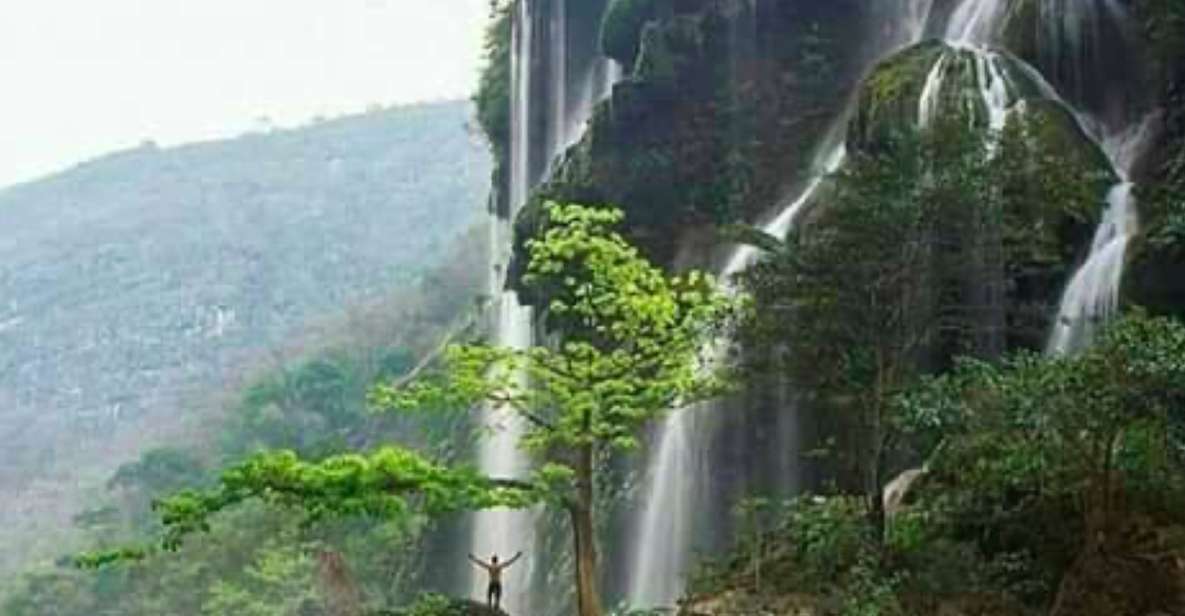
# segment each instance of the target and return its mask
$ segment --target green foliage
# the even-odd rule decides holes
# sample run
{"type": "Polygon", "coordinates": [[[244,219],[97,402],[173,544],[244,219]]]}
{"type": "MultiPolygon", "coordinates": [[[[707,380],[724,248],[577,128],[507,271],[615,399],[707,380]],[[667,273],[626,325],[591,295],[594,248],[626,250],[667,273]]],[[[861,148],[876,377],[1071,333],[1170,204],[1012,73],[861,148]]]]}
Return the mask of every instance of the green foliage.
{"type": "Polygon", "coordinates": [[[931,459],[930,495],[921,505],[934,534],[971,539],[991,564],[986,573],[1017,596],[1045,602],[1060,576],[1082,550],[1118,541],[1121,527],[1134,516],[1148,516],[1169,524],[1181,522],[1180,512],[1185,510],[1185,484],[1181,479],[1185,464],[1179,428],[1185,403],[1185,327],[1176,322],[1133,315],[1111,327],[1096,345],[1079,356],[1051,358],[1021,353],[997,365],[966,359],[952,373],[931,379],[901,399],[903,425],[925,452],[940,448],[931,459]]]}
{"type": "Polygon", "coordinates": [[[801,566],[800,579],[806,584],[821,585],[843,574],[850,567],[863,560],[862,554],[877,541],[866,523],[866,512],[863,504],[855,499],[838,497],[832,498],[804,496],[794,500],[787,514],[784,531],[790,534],[797,561],[801,566]]]}
{"type": "Polygon", "coordinates": [[[350,454],[331,457],[319,462],[304,462],[292,451],[263,452],[223,471],[217,490],[203,492],[188,490],[159,501],[156,506],[166,530],[161,546],[168,550],[176,550],[188,534],[210,531],[210,517],[247,500],[257,498],[270,505],[296,509],[304,513],[309,523],[328,518],[364,515],[383,519],[400,520],[413,515],[413,504],[430,514],[498,507],[524,508],[539,500],[537,488],[528,484],[509,484],[483,477],[474,470],[465,467],[453,468],[434,463],[411,451],[395,447],[384,447],[369,455],[350,454]]]}
{"type": "MultiPolygon", "coordinates": [[[[367,418],[365,395],[375,372],[355,357],[331,353],[307,361],[292,368],[282,368],[263,377],[249,386],[236,413],[230,418],[235,425],[228,427],[222,447],[227,453],[237,456],[255,450],[287,447],[311,455],[341,449],[346,439],[367,418]]],[[[404,366],[403,361],[390,365],[384,365],[383,369],[404,366]]],[[[396,359],[407,356],[401,353],[396,359]]]]}
{"type": "Polygon", "coordinates": [[[468,408],[480,401],[490,401],[513,408],[531,423],[523,444],[537,451],[586,445],[616,449],[636,447],[639,427],[678,403],[710,397],[722,392],[726,380],[702,367],[699,355],[712,330],[733,306],[706,275],[696,272],[670,277],[649,263],[612,228],[623,218],[619,211],[552,205],[548,209],[547,230],[527,244],[530,260],[524,282],[532,292],[550,299],[545,319],[564,339],[557,347],[537,347],[526,350],[472,346],[452,347],[446,359],[448,369],[441,379],[415,384],[407,388],[377,387],[371,401],[379,408],[468,408]]]}
{"type": "Polygon", "coordinates": [[[1173,613],[1174,582],[1123,575],[1135,563],[1144,563],[1139,571],[1175,571],[1169,563],[1185,554],[1180,528],[1185,526],[1185,324],[1134,312],[1110,327],[1093,347],[1074,357],[1045,357],[1023,352],[996,363],[966,358],[945,375],[927,378],[894,401],[894,431],[917,446],[929,460],[924,476],[911,488],[910,497],[883,530],[873,521],[867,500],[851,497],[799,497],[781,508],[759,505],[777,519],[757,542],[744,536],[736,551],[693,582],[693,591],[721,594],[726,589],[748,591],[736,603],[755,602],[745,613],[776,609],[776,597],[808,596],[842,614],[1045,613],[1058,592],[1073,585],[1065,580],[1081,573],[1081,563],[1100,557],[1108,593],[1133,595],[1167,613],[1173,613]],[[763,584],[752,584],[753,558],[759,558],[763,584]]]}
{"type": "MultiPolygon", "coordinates": [[[[157,546],[129,547],[158,538],[163,528],[150,503],[159,495],[185,489],[219,489],[217,474],[208,470],[223,464],[244,464],[243,458],[262,446],[293,450],[318,461],[348,449],[376,449],[376,444],[398,438],[437,460],[454,460],[471,438],[460,420],[437,417],[377,417],[366,412],[366,390],[374,381],[402,378],[447,334],[463,335],[484,270],[483,235],[470,236],[414,288],[403,288],[394,299],[350,310],[344,319],[319,325],[314,336],[302,336],[303,349],[285,354],[275,368],[261,371],[232,401],[226,418],[208,426],[208,442],[193,439],[145,452],[139,460],[124,465],[108,480],[108,492],[74,520],[88,542],[82,555],[61,559],[56,569],[31,571],[15,578],[0,592],[12,601],[0,600],[0,613],[30,614],[152,616],[171,613],[198,614],[214,605],[216,592],[225,605],[263,606],[277,604],[274,585],[260,583],[255,571],[288,568],[302,573],[292,580],[305,591],[320,587],[323,572],[308,569],[308,555],[330,547],[348,561],[357,575],[349,576],[365,600],[396,606],[424,585],[425,560],[435,526],[417,512],[391,520],[360,519],[323,520],[310,527],[308,511],[293,508],[277,511],[257,498],[209,519],[209,532],[169,554],[157,546]]],[[[321,616],[332,612],[324,605],[333,599],[328,594],[314,608],[309,601],[284,613],[321,616]]]]}
{"type": "Polygon", "coordinates": [[[934,240],[938,231],[932,205],[915,179],[922,176],[921,142],[914,139],[901,142],[898,154],[857,155],[835,181],[818,221],[791,234],[784,246],[744,274],[740,280],[753,296],[757,307],[743,325],[739,335],[756,372],[782,375],[805,391],[814,392],[819,406],[846,422],[839,454],[845,478],[871,495],[880,488],[875,473],[885,439],[885,401],[892,392],[908,383],[916,371],[913,360],[930,344],[939,315],[934,294],[934,240]]]}
{"type": "Polygon", "coordinates": [[[138,490],[148,493],[159,493],[199,484],[205,481],[207,474],[202,461],[191,452],[174,448],[165,447],[150,450],[142,455],[138,461],[122,465],[108,482],[108,488],[118,488],[138,490]]]}
{"type": "Polygon", "coordinates": [[[510,142],[512,67],[511,56],[512,52],[513,2],[492,1],[491,6],[491,19],[485,33],[484,46],[484,62],[477,90],[473,98],[477,111],[477,119],[492,146],[495,161],[504,161],[508,159],[510,142]]]}
{"type": "MultiPolygon", "coordinates": [[[[638,430],[649,420],[680,401],[691,401],[722,391],[723,378],[696,362],[704,340],[733,304],[701,273],[670,277],[644,260],[612,227],[621,221],[620,212],[571,206],[548,208],[548,231],[528,245],[532,257],[525,280],[538,292],[551,298],[547,319],[566,336],[558,348],[500,349],[481,346],[453,346],[446,355],[447,371],[437,378],[418,381],[409,386],[379,385],[370,396],[375,406],[459,410],[481,401],[508,405],[535,423],[523,445],[556,457],[537,468],[530,479],[487,477],[470,468],[437,462],[411,449],[388,445],[367,454],[340,454],[309,462],[290,450],[263,451],[225,469],[213,489],[188,489],[154,503],[165,532],[159,543],[167,551],[181,551],[189,534],[218,532],[217,520],[253,502],[297,514],[305,525],[362,516],[414,527],[420,516],[495,507],[525,508],[544,500],[573,504],[591,516],[591,455],[567,457],[562,450],[610,450],[636,447],[638,430]],[[535,386],[526,388],[514,373],[523,368],[535,386]]],[[[266,380],[245,396],[256,409],[294,400],[324,416],[328,425],[358,425],[350,406],[341,404],[352,384],[332,362],[313,361],[279,382],[266,380]]],[[[244,571],[245,581],[215,585],[206,609],[270,614],[269,593],[283,592],[272,572],[302,566],[300,558],[276,558],[260,553],[255,567],[244,571]]],[[[86,556],[83,564],[100,566],[121,558],[143,559],[152,555],[131,548],[86,556]]],[[[260,432],[256,421],[248,432],[260,432]]]]}
{"type": "Polygon", "coordinates": [[[1016,355],[999,366],[966,359],[953,373],[929,380],[924,387],[903,398],[904,422],[927,443],[945,442],[935,468],[956,474],[982,496],[1000,498],[1007,494],[1037,491],[1045,498],[1077,498],[1094,524],[1111,511],[1117,480],[1149,497],[1181,489],[1176,477],[1174,443],[1145,439],[1147,433],[1168,434],[1185,404],[1185,327],[1170,320],[1132,316],[1111,327],[1098,344],[1077,357],[1046,358],[1028,354],[1016,355]]]}
{"type": "Polygon", "coordinates": [[[288,544],[265,548],[246,570],[243,578],[235,580],[220,580],[213,585],[209,596],[202,605],[202,616],[284,616],[320,611],[323,603],[315,581],[315,563],[310,555],[302,551],[298,545],[288,544]]]}
{"type": "Polygon", "coordinates": [[[400,616],[465,616],[467,610],[453,601],[441,595],[428,593],[419,597],[414,604],[399,613],[400,616]]]}
{"type": "MultiPolygon", "coordinates": [[[[777,505],[767,502],[760,505],[772,522],[764,531],[761,542],[769,547],[758,553],[750,552],[748,547],[732,554],[729,560],[708,567],[691,580],[692,594],[718,592],[723,587],[750,587],[757,597],[813,594],[819,599],[818,603],[836,605],[840,614],[861,615],[904,615],[897,593],[902,583],[878,542],[877,532],[871,523],[865,503],[861,499],[838,496],[828,497],[805,495],[777,505]],[[754,558],[758,560],[762,573],[760,585],[753,584],[754,558]]],[[[759,604],[734,607],[741,612],[758,614],[776,607],[759,604]]]]}

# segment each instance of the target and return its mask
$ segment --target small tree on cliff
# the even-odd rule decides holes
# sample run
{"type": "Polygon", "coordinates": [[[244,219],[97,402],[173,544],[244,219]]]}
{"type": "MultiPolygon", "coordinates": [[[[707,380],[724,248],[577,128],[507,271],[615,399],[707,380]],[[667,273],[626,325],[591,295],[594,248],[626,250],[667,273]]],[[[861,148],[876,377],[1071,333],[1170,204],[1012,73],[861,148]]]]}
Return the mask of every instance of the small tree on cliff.
{"type": "MultiPolygon", "coordinates": [[[[597,460],[638,446],[642,429],[669,409],[720,394],[725,382],[700,355],[716,326],[736,305],[709,277],[697,272],[671,277],[647,261],[612,228],[623,219],[620,211],[548,204],[546,232],[526,244],[529,260],[523,280],[526,290],[549,301],[543,315],[561,339],[555,346],[515,349],[475,345],[450,346],[442,370],[407,385],[381,385],[372,390],[372,403],[379,410],[455,411],[510,409],[529,425],[520,445],[543,461],[526,477],[486,477],[473,468],[442,465],[406,449],[389,446],[367,454],[344,455],[308,463],[289,451],[265,452],[223,472],[219,487],[208,492],[186,491],[156,503],[166,530],[161,546],[175,551],[188,534],[207,530],[212,515],[251,498],[304,510],[312,520],[330,516],[363,515],[399,518],[419,509],[430,514],[498,507],[525,508],[541,502],[564,509],[569,515],[576,558],[577,597],[581,616],[601,614],[595,529],[595,480],[597,460]]],[[[111,560],[140,557],[138,549],[86,556],[83,564],[97,566],[111,560]]]]}

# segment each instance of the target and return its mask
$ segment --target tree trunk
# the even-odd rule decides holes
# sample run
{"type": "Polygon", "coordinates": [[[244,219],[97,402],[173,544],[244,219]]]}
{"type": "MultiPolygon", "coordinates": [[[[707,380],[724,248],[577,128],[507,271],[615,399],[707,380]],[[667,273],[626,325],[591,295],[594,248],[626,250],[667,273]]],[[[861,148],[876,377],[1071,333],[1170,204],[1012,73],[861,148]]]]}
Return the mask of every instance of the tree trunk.
{"type": "Polygon", "coordinates": [[[595,540],[593,513],[592,448],[585,444],[581,449],[576,466],[577,493],[575,501],[568,509],[571,516],[576,562],[575,570],[577,589],[578,611],[579,616],[600,616],[602,612],[598,584],[598,559],[595,540]]]}

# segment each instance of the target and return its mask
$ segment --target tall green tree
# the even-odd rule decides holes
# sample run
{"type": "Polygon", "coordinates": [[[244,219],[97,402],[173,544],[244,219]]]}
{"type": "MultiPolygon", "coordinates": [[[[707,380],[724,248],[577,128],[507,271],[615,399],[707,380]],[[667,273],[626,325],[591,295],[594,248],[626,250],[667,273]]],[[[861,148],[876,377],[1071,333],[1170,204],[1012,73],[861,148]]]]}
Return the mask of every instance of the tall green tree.
{"type": "MultiPolygon", "coordinates": [[[[309,462],[290,451],[264,452],[224,471],[215,490],[181,492],[157,504],[165,529],[162,547],[176,550],[188,534],[209,530],[211,516],[250,499],[302,510],[312,519],[363,514],[397,520],[418,514],[501,507],[526,508],[541,502],[564,509],[569,515],[576,563],[575,576],[580,615],[597,616],[602,613],[596,543],[595,484],[598,463],[618,452],[638,448],[643,428],[667,410],[720,394],[726,387],[724,368],[712,344],[717,327],[740,303],[721,291],[710,277],[696,271],[672,277],[650,263],[614,229],[623,217],[619,211],[549,203],[545,233],[526,244],[529,260],[522,284],[535,297],[546,298],[545,319],[560,340],[553,345],[518,350],[478,344],[450,346],[440,370],[408,384],[383,385],[372,390],[371,403],[380,410],[427,412],[494,412],[509,408],[529,425],[519,445],[537,456],[539,464],[525,477],[487,477],[474,468],[440,464],[414,451],[393,445],[365,454],[341,455],[309,462]]],[[[136,553],[91,554],[85,564],[97,565],[136,553]]]]}
{"type": "Polygon", "coordinates": [[[545,320],[560,337],[558,344],[524,350],[483,346],[454,346],[442,378],[402,388],[379,387],[373,400],[382,408],[454,408],[485,404],[487,408],[508,408],[523,418],[529,426],[521,445],[543,461],[531,482],[542,488],[548,502],[568,512],[572,532],[579,613],[584,616],[601,614],[595,529],[595,476],[598,461],[617,452],[637,448],[641,429],[671,408],[720,394],[725,385],[709,345],[722,318],[736,305],[708,276],[695,271],[672,277],[650,263],[613,228],[624,218],[619,211],[552,204],[547,205],[547,230],[526,244],[529,260],[523,282],[532,296],[547,298],[545,320]]]}

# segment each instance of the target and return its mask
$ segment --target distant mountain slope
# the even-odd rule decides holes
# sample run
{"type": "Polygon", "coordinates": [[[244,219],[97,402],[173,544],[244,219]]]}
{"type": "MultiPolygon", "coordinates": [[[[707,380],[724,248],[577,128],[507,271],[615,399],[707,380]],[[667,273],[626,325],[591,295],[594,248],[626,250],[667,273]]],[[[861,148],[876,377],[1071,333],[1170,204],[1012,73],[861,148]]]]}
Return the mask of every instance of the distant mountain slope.
{"type": "Polygon", "coordinates": [[[490,169],[484,145],[467,130],[469,104],[447,103],[384,110],[295,129],[167,149],[147,145],[86,163],[59,175],[0,191],[0,468],[0,527],[8,528],[47,508],[60,510],[62,486],[103,472],[79,460],[101,459],[105,467],[146,440],[159,423],[151,418],[178,415],[181,401],[197,392],[216,391],[250,358],[280,345],[299,325],[377,295],[414,276],[482,213],[490,169]]]}

